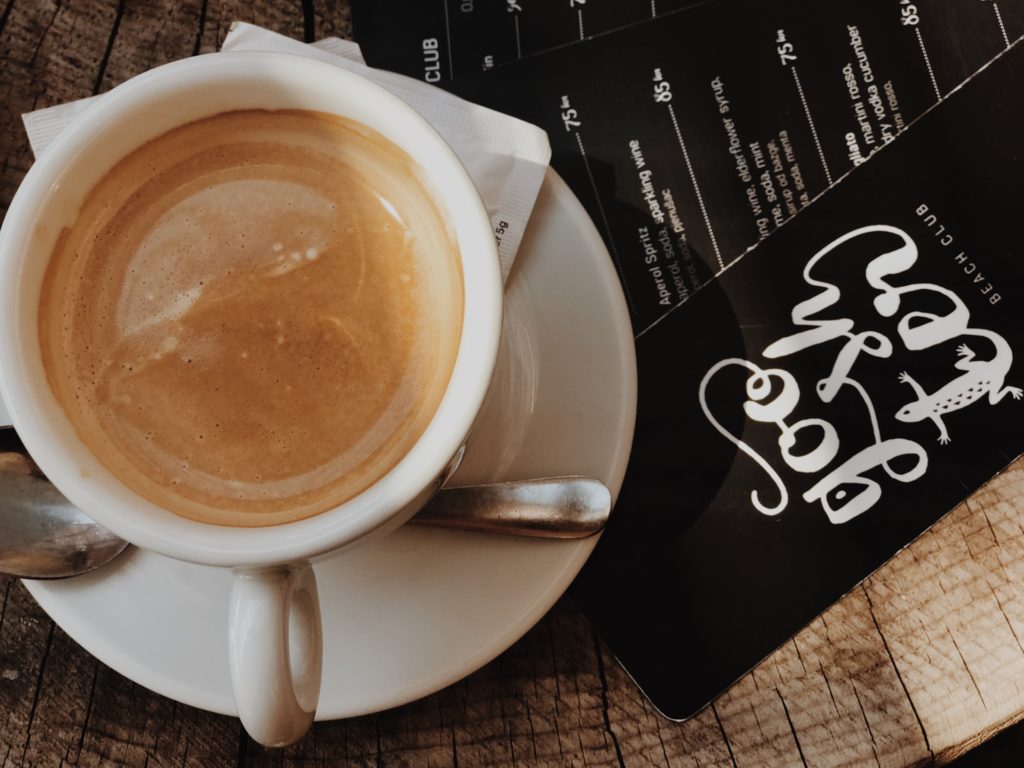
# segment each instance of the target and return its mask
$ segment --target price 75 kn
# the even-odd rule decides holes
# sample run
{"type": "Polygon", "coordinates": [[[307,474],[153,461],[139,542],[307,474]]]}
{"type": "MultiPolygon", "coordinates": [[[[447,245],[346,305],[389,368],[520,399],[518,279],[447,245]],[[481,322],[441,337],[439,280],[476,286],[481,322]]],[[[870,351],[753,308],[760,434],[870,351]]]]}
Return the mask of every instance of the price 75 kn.
{"type": "Polygon", "coordinates": [[[579,128],[581,124],[578,111],[571,107],[568,95],[562,95],[560,103],[561,113],[561,117],[565,130],[569,132],[576,128],[579,128]]]}
{"type": "Polygon", "coordinates": [[[788,41],[785,31],[779,28],[776,37],[776,51],[783,66],[787,66],[789,63],[797,60],[794,45],[788,41]]]}

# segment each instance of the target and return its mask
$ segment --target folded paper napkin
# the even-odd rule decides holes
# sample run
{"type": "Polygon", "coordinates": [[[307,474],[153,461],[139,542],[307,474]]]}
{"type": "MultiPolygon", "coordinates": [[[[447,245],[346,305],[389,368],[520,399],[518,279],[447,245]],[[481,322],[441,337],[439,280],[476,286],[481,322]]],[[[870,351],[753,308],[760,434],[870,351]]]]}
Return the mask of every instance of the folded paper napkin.
{"type": "MultiPolygon", "coordinates": [[[[305,44],[251,24],[234,22],[222,46],[222,51],[271,51],[315,58],[352,71],[374,81],[399,97],[427,119],[453,149],[468,171],[477,187],[495,229],[503,276],[507,278],[545,175],[551,152],[547,136],[543,130],[526,122],[465,101],[438,88],[408,77],[366,66],[357,43],[331,37],[311,44],[305,44]]],[[[22,116],[33,153],[38,157],[75,117],[104,95],[96,96],[39,110],[22,116]]],[[[11,423],[5,408],[0,402],[0,426],[11,423]]]]}
{"type": "MultiPolygon", "coordinates": [[[[335,38],[327,38],[311,44],[306,44],[247,23],[234,22],[222,46],[223,51],[271,51],[315,58],[355,72],[379,84],[403,100],[428,120],[454,150],[475,182],[496,232],[501,234],[498,247],[503,275],[507,278],[546,171],[551,153],[547,135],[542,129],[518,119],[471,103],[428,84],[408,77],[366,66],[356,43],[335,38]]],[[[96,96],[36,111],[22,116],[33,152],[37,157],[75,117],[95,101],[104,97],[96,96]]]]}

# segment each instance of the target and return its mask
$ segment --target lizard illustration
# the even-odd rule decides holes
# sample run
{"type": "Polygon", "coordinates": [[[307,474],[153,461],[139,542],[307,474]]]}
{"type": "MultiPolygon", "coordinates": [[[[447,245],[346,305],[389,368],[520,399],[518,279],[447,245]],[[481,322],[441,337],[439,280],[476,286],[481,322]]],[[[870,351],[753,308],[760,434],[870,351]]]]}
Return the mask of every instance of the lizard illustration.
{"type": "Polygon", "coordinates": [[[905,371],[899,375],[899,381],[911,385],[918,399],[906,405],[897,412],[896,419],[902,422],[919,422],[929,418],[939,429],[939,442],[944,445],[951,441],[942,419],[945,414],[964,408],[988,394],[989,405],[995,405],[1008,395],[1019,401],[1024,391],[1018,387],[1004,386],[1005,378],[1012,364],[1012,350],[1002,336],[990,331],[978,329],[966,329],[965,334],[986,338],[995,346],[995,354],[990,360],[976,361],[974,352],[964,343],[956,349],[960,359],[954,364],[955,368],[966,372],[931,394],[926,393],[920,385],[905,371]]]}

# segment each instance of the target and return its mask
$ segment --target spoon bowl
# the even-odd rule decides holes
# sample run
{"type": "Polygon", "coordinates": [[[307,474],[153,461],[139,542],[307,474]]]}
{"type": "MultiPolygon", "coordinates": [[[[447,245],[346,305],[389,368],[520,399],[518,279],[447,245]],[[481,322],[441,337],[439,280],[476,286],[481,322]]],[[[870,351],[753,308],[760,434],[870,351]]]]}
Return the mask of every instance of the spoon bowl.
{"type": "Polygon", "coordinates": [[[42,473],[25,452],[5,452],[0,455],[0,572],[24,578],[53,579],[73,576],[89,572],[105,564],[122,553],[128,544],[71,504],[42,473]]]}

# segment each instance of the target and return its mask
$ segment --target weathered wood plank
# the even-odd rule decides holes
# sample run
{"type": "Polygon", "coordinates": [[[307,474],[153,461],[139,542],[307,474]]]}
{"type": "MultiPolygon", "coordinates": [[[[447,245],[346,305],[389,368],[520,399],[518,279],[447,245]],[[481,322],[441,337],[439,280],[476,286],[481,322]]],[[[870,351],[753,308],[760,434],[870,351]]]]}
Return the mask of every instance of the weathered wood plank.
{"type": "Polygon", "coordinates": [[[887,640],[938,761],[947,762],[1003,726],[1020,718],[1024,701],[1024,653],[1021,644],[1024,610],[1020,577],[1024,574],[1024,533],[1020,525],[1024,508],[1024,466],[1019,462],[938,523],[865,583],[880,629],[887,640]]]}
{"type": "Polygon", "coordinates": [[[0,706],[3,726],[0,730],[0,754],[4,755],[4,764],[22,765],[31,739],[33,728],[47,729],[51,726],[44,720],[36,723],[37,706],[42,686],[42,673],[50,658],[55,630],[53,623],[39,610],[22,586],[5,579],[4,586],[4,600],[0,613],[0,706]]]}
{"type": "MultiPolygon", "coordinates": [[[[903,766],[946,762],[1024,712],[1024,465],[1018,465],[985,488],[785,645],[694,719],[680,725],[656,714],[575,610],[563,602],[507,653],[468,679],[424,700],[379,715],[317,725],[303,742],[279,753],[262,749],[246,738],[235,719],[211,715],[158,697],[99,664],[52,624],[17,582],[0,578],[0,765],[7,766],[296,766],[314,764],[365,766],[521,765],[526,766],[903,766]]],[[[0,0],[0,212],[4,211],[32,159],[18,118],[21,112],[102,91],[146,69],[180,57],[216,50],[234,19],[248,20],[300,39],[348,33],[350,20],[345,0],[0,0]]]]}

